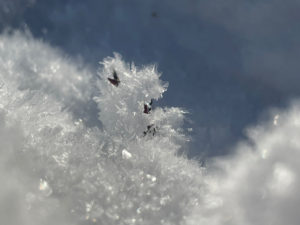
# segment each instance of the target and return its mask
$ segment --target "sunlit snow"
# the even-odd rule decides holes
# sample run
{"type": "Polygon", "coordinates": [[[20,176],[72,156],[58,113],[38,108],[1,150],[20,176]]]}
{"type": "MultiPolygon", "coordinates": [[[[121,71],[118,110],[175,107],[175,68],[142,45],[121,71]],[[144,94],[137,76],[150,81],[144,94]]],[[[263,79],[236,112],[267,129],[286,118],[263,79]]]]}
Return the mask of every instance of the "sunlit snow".
{"type": "Polygon", "coordinates": [[[300,105],[297,101],[291,103],[289,109],[278,113],[281,119],[270,116],[269,122],[262,122],[248,129],[247,134],[248,140],[238,144],[229,155],[208,160],[202,167],[196,160],[187,159],[183,153],[187,146],[188,132],[183,129],[184,118],[187,110],[175,107],[166,108],[154,107],[150,114],[143,113],[143,105],[153,99],[158,102],[168,87],[166,82],[161,81],[157,66],[150,65],[144,66],[127,63],[120,55],[116,54],[101,61],[97,75],[93,75],[84,65],[67,58],[62,52],[20,31],[10,34],[5,33],[0,36],[0,144],[0,178],[2,182],[0,189],[0,224],[11,225],[47,225],[124,224],[224,225],[254,225],[267,224],[280,225],[284,224],[297,225],[300,220],[298,209],[300,205],[299,188],[300,167],[298,161],[300,156],[299,127],[295,121],[299,120],[300,105]],[[107,80],[115,70],[119,76],[120,84],[117,88],[107,80]],[[157,129],[155,133],[143,133],[151,123],[157,129]]]}

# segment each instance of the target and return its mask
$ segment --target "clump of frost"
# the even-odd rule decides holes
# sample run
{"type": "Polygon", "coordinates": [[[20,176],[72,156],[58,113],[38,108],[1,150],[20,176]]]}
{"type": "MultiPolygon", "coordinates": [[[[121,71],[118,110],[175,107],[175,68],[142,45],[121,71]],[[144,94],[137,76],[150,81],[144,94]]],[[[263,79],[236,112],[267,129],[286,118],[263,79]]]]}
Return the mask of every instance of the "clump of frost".
{"type": "Polygon", "coordinates": [[[143,132],[147,130],[147,126],[153,124],[157,131],[159,138],[165,137],[178,139],[184,139],[180,129],[182,125],[184,116],[184,111],[179,108],[154,108],[150,114],[143,113],[144,105],[152,100],[158,100],[167,89],[168,84],[163,82],[159,79],[160,75],[156,70],[156,66],[150,66],[140,69],[136,68],[134,64],[127,64],[122,61],[120,55],[116,54],[114,58],[108,57],[103,62],[103,67],[98,72],[100,79],[98,83],[98,87],[101,94],[95,98],[100,112],[99,117],[107,133],[116,140],[119,139],[121,143],[134,140],[139,141],[142,136],[143,132]],[[114,70],[117,73],[120,80],[120,85],[116,87],[110,84],[107,78],[112,76],[114,70]]]}
{"type": "Polygon", "coordinates": [[[299,149],[300,109],[299,102],[294,102],[287,112],[276,112],[270,123],[262,124],[249,130],[249,142],[239,144],[235,153],[206,163],[207,169],[200,168],[196,163],[177,154],[187,140],[181,129],[185,111],[178,108],[162,108],[154,106],[150,114],[143,114],[143,105],[152,99],[159,100],[167,86],[159,80],[159,75],[154,66],[147,66],[139,69],[124,62],[119,55],[104,59],[99,70],[100,78],[94,86],[91,73],[74,65],[72,61],[63,57],[59,51],[54,50],[47,45],[20,33],[0,35],[0,192],[0,224],[17,225],[88,225],[93,224],[122,225],[136,224],[147,225],[153,224],[196,225],[235,225],[282,224],[297,225],[300,219],[298,211],[300,200],[298,196],[300,171],[299,162],[300,153],[299,149]],[[87,126],[86,119],[91,114],[85,103],[95,100],[103,127],[87,126]],[[121,82],[117,88],[106,79],[112,76],[113,69],[117,72],[121,82]],[[155,135],[142,135],[148,124],[154,124],[157,130],[155,135]],[[82,110],[81,116],[76,116],[74,105],[82,110]],[[53,64],[58,65],[57,70],[50,69],[53,64]]]}
{"type": "Polygon", "coordinates": [[[20,33],[0,35],[0,124],[0,157],[0,177],[3,184],[0,188],[0,224],[26,225],[55,224],[61,225],[78,224],[184,224],[191,208],[197,207],[202,181],[196,177],[201,176],[201,170],[185,158],[176,154],[186,139],[180,128],[183,118],[183,110],[176,108],[154,108],[150,115],[143,114],[143,104],[153,98],[158,100],[166,89],[153,66],[138,69],[123,62],[117,54],[114,58],[106,58],[99,73],[102,79],[98,81],[99,92],[94,90],[90,73],[80,69],[49,46],[20,33]],[[85,103],[94,97],[100,110],[99,117],[104,125],[102,129],[95,127],[89,128],[84,121],[90,115],[85,103]],[[106,80],[111,74],[113,68],[118,72],[121,82],[117,89],[106,80]],[[157,135],[143,137],[142,133],[150,122],[157,126],[157,135]],[[74,116],[73,105],[84,110],[79,117],[74,116]]]}

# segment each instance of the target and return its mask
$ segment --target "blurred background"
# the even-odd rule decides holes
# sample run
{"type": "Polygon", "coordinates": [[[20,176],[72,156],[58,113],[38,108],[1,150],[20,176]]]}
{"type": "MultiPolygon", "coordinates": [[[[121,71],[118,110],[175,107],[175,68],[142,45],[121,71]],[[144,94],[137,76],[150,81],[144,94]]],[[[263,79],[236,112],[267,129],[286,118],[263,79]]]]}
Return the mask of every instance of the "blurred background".
{"type": "Polygon", "coordinates": [[[298,23],[300,16],[300,0],[281,0],[253,0],[242,1],[236,0],[163,0],[84,0],[1,0],[0,5],[0,26],[2,31],[8,28],[29,30],[36,39],[40,39],[64,51],[68,57],[81,61],[96,74],[99,61],[115,52],[120,53],[126,62],[133,62],[138,66],[155,63],[162,74],[162,80],[169,81],[169,88],[163,99],[153,105],[182,107],[189,111],[185,125],[192,139],[188,157],[209,157],[227,154],[238,141],[245,139],[245,128],[264,119],[269,109],[273,107],[281,108],[300,94],[298,73],[300,65],[297,60],[300,54],[300,31],[298,23]]]}

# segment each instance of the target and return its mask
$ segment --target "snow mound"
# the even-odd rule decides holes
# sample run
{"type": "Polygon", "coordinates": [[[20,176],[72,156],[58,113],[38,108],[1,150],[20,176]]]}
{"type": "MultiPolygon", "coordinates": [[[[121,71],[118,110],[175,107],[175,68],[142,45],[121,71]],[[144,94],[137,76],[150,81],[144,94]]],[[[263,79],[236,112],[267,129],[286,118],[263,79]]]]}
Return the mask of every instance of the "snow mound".
{"type": "Polygon", "coordinates": [[[300,171],[299,162],[300,102],[293,102],[288,110],[274,112],[271,120],[248,130],[249,141],[238,144],[233,154],[206,162],[206,168],[200,167],[195,161],[187,159],[179,153],[188,139],[182,129],[185,111],[179,108],[156,108],[155,103],[166,90],[167,85],[159,79],[160,75],[154,66],[136,67],[132,64],[125,63],[118,54],[104,59],[100,66],[97,79],[86,69],[77,65],[75,60],[65,58],[61,52],[42,42],[35,40],[31,37],[18,32],[13,34],[0,34],[0,181],[0,224],[17,225],[86,225],[90,224],[125,225],[131,224],[214,225],[226,224],[231,225],[282,224],[297,225],[300,219],[298,211],[300,200],[298,196],[300,171]],[[120,83],[117,87],[107,80],[113,77],[114,70],[118,75],[120,83]],[[154,98],[153,108],[149,114],[144,113],[144,104],[148,104],[154,98]],[[102,125],[90,123],[99,119],[102,125]]]}
{"type": "Polygon", "coordinates": [[[183,117],[183,110],[175,108],[166,109],[156,108],[149,114],[143,114],[143,104],[152,98],[157,100],[168,87],[161,82],[155,68],[151,66],[138,69],[123,62],[119,55],[104,60],[99,74],[100,78],[95,86],[89,72],[73,65],[71,60],[65,59],[59,51],[54,50],[46,44],[19,33],[5,34],[0,37],[0,76],[1,84],[0,95],[1,109],[0,113],[1,123],[0,139],[2,144],[0,148],[1,162],[0,176],[5,184],[0,187],[0,219],[3,224],[119,224],[183,224],[190,209],[196,206],[202,179],[194,179],[201,176],[201,170],[186,159],[175,155],[186,139],[180,128],[183,117]],[[84,122],[87,112],[81,112],[82,117],[75,117],[74,108],[86,108],[85,104],[94,98],[99,108],[99,118],[103,124],[102,128],[94,127],[89,129],[84,122]],[[117,71],[121,82],[119,87],[115,87],[107,80],[113,69],[117,71]],[[143,132],[150,123],[154,123],[157,128],[157,134],[142,136],[143,132]]]}

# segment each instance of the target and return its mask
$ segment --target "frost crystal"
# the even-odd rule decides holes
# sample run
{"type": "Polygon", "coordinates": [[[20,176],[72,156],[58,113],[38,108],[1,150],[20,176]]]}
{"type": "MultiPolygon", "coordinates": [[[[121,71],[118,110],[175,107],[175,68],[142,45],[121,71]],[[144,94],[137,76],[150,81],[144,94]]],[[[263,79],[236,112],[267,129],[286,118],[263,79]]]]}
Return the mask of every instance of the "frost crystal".
{"type": "Polygon", "coordinates": [[[280,116],[278,115],[279,114],[275,115],[273,121],[273,123],[276,127],[278,125],[278,121],[280,116]]]}
{"type": "Polygon", "coordinates": [[[122,158],[124,159],[128,159],[132,158],[132,154],[125,149],[123,149],[122,152],[122,158]]]}
{"type": "Polygon", "coordinates": [[[89,73],[73,66],[45,44],[33,41],[30,37],[22,38],[20,34],[0,36],[0,46],[11,46],[7,48],[0,48],[0,100],[1,104],[0,115],[0,155],[1,165],[0,176],[5,178],[4,184],[0,188],[0,208],[10,204],[12,209],[17,209],[16,205],[20,205],[20,210],[13,210],[20,222],[10,222],[15,217],[0,215],[0,224],[32,225],[47,224],[69,225],[108,224],[120,225],[135,224],[186,224],[186,208],[193,207],[193,199],[198,198],[198,192],[201,185],[200,179],[194,180],[201,170],[196,166],[190,166],[189,161],[183,157],[175,155],[187,139],[181,131],[184,111],[178,108],[165,108],[155,107],[155,101],[159,100],[168,86],[160,80],[154,65],[140,68],[124,63],[119,55],[104,60],[99,71],[99,79],[94,84],[89,73]],[[155,100],[150,113],[144,113],[144,104],[149,102],[155,100]],[[115,70],[120,83],[116,86],[107,79],[112,77],[115,70]],[[89,115],[98,109],[101,126],[89,115]],[[142,134],[151,123],[154,131],[142,134]],[[10,171],[12,161],[16,168],[10,171]],[[89,109],[96,102],[97,108],[89,109]],[[94,122],[90,129],[88,121],[94,122]]]}
{"type": "Polygon", "coordinates": [[[43,180],[44,179],[41,179],[39,185],[39,189],[43,196],[48,197],[52,194],[52,190],[47,181],[43,180]]]}

